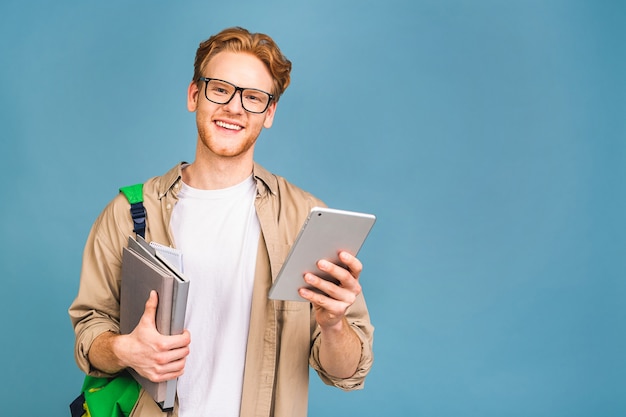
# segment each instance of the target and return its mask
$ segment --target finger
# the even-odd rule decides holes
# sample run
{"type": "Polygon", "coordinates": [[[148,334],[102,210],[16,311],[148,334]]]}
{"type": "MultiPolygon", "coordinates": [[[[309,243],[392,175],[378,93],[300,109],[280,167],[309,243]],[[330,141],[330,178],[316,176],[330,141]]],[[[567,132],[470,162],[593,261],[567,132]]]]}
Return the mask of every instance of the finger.
{"type": "Polygon", "coordinates": [[[302,287],[299,292],[302,297],[307,300],[310,301],[315,310],[315,315],[317,323],[321,326],[331,326],[337,323],[345,316],[345,312],[348,306],[346,303],[339,301],[307,289],[302,287]]]}
{"type": "Polygon", "coordinates": [[[349,305],[353,304],[358,294],[361,290],[360,285],[354,278],[350,278],[353,282],[349,287],[341,286],[321,278],[308,272],[305,276],[306,283],[324,293],[324,294],[317,294],[312,297],[314,302],[317,304],[321,304],[326,305],[326,301],[321,298],[328,298],[339,301],[345,304],[349,305]]]}
{"type": "Polygon", "coordinates": [[[154,377],[155,377],[161,380],[165,380],[172,379],[179,376],[183,373],[187,357],[189,353],[189,349],[188,345],[183,347],[162,352],[155,358],[154,367],[154,377]]]}
{"type": "Polygon", "coordinates": [[[162,352],[171,351],[183,348],[187,348],[190,344],[190,334],[188,330],[185,330],[182,334],[176,335],[163,336],[160,340],[158,344],[158,350],[162,352]]]}
{"type": "Polygon", "coordinates": [[[315,306],[326,310],[331,308],[331,304],[338,301],[319,293],[306,288],[300,288],[299,293],[303,298],[311,302],[315,306]]]}
{"type": "Polygon", "coordinates": [[[186,361],[184,358],[174,362],[169,363],[163,366],[158,366],[154,371],[150,373],[149,379],[154,382],[160,382],[169,380],[174,379],[180,376],[184,373],[184,369],[186,361]]]}
{"type": "Polygon", "coordinates": [[[353,273],[345,268],[332,263],[326,260],[320,260],[317,265],[320,271],[324,272],[335,278],[342,287],[355,290],[358,285],[357,277],[354,276],[353,273]]]}
{"type": "Polygon", "coordinates": [[[147,301],[146,300],[144,312],[140,321],[151,325],[156,328],[156,312],[158,304],[158,295],[156,291],[152,290],[147,301]]]}
{"type": "Polygon", "coordinates": [[[154,360],[155,364],[163,369],[163,372],[171,372],[177,369],[175,364],[185,360],[189,353],[189,347],[183,347],[167,351],[164,351],[155,356],[154,360]]]}
{"type": "Polygon", "coordinates": [[[341,262],[345,265],[354,277],[358,279],[359,276],[362,271],[363,266],[359,259],[353,255],[347,252],[343,251],[339,253],[339,258],[341,262]]]}
{"type": "Polygon", "coordinates": [[[135,361],[129,364],[142,375],[151,380],[157,382],[174,378],[182,374],[186,359],[190,351],[189,346],[189,332],[185,331],[183,334],[176,336],[168,336],[158,335],[156,340],[152,343],[150,348],[137,355],[133,355],[135,361]],[[179,347],[179,343],[173,343],[174,339],[183,339],[185,344],[179,347]]]}

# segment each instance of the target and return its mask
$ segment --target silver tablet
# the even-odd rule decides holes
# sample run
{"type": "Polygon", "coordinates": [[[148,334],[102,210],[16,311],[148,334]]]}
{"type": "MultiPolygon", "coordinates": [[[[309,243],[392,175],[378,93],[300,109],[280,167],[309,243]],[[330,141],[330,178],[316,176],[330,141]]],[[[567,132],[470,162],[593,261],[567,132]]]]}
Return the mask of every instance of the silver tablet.
{"type": "Polygon", "coordinates": [[[298,288],[307,287],[303,277],[306,272],[311,272],[324,279],[333,280],[333,278],[321,272],[316,265],[319,260],[324,259],[336,264],[341,265],[338,259],[338,253],[344,250],[356,256],[376,220],[375,215],[327,208],[314,207],[302,227],[269,293],[269,299],[300,301],[306,301],[298,294],[298,288]]]}

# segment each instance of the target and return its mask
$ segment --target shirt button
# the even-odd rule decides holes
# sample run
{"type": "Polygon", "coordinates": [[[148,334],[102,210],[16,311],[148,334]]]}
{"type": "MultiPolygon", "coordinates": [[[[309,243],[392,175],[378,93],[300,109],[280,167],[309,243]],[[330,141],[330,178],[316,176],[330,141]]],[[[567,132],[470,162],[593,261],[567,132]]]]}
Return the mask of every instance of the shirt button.
{"type": "Polygon", "coordinates": [[[168,203],[166,206],[167,211],[168,210],[171,210],[171,206],[172,208],[171,204],[168,203]]]}

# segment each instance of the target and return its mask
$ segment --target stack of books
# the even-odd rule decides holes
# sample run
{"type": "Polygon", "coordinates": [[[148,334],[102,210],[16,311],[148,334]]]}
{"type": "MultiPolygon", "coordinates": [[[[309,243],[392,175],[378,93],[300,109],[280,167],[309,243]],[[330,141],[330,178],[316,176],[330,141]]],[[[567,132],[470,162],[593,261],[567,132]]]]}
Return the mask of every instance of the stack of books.
{"type": "MultiPolygon", "coordinates": [[[[145,303],[153,289],[158,293],[158,305],[156,313],[156,328],[162,335],[175,335],[183,332],[189,286],[189,282],[182,274],[182,258],[180,253],[174,249],[156,244],[149,244],[140,235],[135,238],[129,237],[128,247],[123,249],[120,303],[120,329],[122,334],[128,334],[132,332],[139,322],[145,310],[145,303]]],[[[158,405],[164,410],[173,408],[176,394],[176,379],[158,383],[153,382],[142,376],[132,369],[128,369],[131,374],[153,398],[158,405]]]]}

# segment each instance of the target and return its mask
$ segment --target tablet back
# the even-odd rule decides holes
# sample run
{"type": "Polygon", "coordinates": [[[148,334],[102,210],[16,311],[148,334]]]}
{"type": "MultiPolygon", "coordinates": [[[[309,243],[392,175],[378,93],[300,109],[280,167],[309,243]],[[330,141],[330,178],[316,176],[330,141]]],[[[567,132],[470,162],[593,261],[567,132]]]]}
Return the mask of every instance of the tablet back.
{"type": "Polygon", "coordinates": [[[311,272],[324,279],[333,280],[330,276],[323,274],[316,266],[317,260],[324,259],[339,265],[338,255],[339,251],[347,251],[353,255],[357,254],[376,220],[375,215],[327,208],[314,207],[302,227],[274,283],[269,292],[269,299],[300,301],[307,301],[299,296],[298,289],[302,287],[308,287],[304,281],[303,277],[306,272],[311,272]]]}

